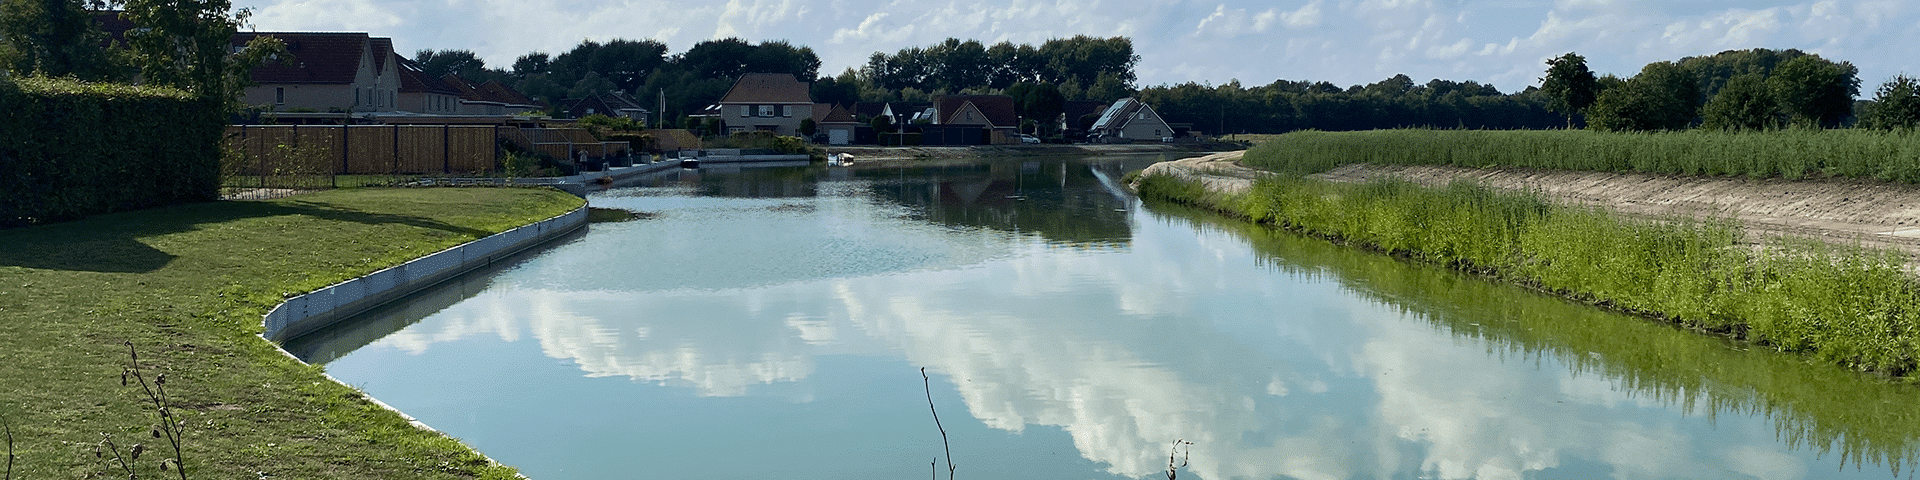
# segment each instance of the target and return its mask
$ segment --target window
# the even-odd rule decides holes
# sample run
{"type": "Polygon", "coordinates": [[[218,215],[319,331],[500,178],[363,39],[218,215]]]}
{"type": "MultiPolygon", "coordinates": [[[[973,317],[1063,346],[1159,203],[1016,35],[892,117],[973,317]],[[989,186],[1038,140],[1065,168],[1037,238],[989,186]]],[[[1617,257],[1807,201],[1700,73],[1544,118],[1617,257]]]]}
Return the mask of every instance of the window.
{"type": "Polygon", "coordinates": [[[779,112],[779,117],[791,117],[791,107],[786,105],[782,105],[777,107],[779,112]]]}
{"type": "Polygon", "coordinates": [[[771,117],[775,116],[774,111],[774,106],[770,105],[760,105],[758,109],[759,113],[759,116],[766,117],[771,117]]]}
{"type": "Polygon", "coordinates": [[[285,104],[285,87],[275,87],[275,103],[281,105],[285,104]]]}
{"type": "Polygon", "coordinates": [[[747,105],[742,105],[740,108],[740,117],[749,117],[753,116],[752,107],[747,105]]]}

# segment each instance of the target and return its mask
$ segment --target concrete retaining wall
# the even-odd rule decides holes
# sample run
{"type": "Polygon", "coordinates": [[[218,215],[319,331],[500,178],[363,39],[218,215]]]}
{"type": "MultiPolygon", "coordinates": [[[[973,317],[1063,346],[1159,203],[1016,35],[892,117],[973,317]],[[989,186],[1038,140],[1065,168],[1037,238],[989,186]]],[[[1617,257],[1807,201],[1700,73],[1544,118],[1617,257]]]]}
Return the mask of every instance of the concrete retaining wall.
{"type": "Polygon", "coordinates": [[[587,222],[587,206],[571,212],[532,224],[483,238],[287,300],[265,315],[263,337],[271,341],[279,342],[328,327],[339,321],[540,244],[583,227],[587,222]]]}

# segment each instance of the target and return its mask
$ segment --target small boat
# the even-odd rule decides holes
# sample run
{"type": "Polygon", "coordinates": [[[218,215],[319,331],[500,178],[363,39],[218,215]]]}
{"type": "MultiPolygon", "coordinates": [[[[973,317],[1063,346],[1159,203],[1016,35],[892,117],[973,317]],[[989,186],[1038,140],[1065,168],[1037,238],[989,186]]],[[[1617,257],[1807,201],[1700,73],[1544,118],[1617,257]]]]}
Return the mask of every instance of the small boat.
{"type": "Polygon", "coordinates": [[[687,157],[681,159],[680,164],[681,168],[699,168],[699,161],[697,157],[687,157]]]}

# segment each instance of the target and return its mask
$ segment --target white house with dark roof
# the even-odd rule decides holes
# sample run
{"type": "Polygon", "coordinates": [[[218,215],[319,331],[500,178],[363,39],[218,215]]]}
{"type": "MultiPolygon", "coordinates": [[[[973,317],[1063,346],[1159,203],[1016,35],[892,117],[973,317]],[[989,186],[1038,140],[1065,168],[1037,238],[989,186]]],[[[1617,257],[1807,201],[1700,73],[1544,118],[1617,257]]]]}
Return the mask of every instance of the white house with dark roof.
{"type": "Polygon", "coordinates": [[[304,109],[319,111],[389,112],[397,110],[401,85],[400,59],[394,54],[391,40],[362,33],[249,32],[234,35],[232,45],[240,46],[257,37],[276,37],[286,44],[287,55],[269,61],[250,72],[254,85],[245,89],[241,100],[247,104],[266,105],[277,111],[304,109]]]}
{"type": "Polygon", "coordinates": [[[814,104],[811,98],[809,83],[799,81],[790,73],[750,73],[742,76],[717,104],[719,117],[725,124],[729,133],[749,131],[768,131],[781,135],[800,135],[800,122],[813,117],[814,104]]]}
{"type": "Polygon", "coordinates": [[[1151,107],[1133,98],[1129,97],[1117,101],[1107,108],[1089,130],[1088,137],[1090,143],[1126,143],[1134,141],[1157,141],[1174,136],[1174,129],[1151,107]]]}

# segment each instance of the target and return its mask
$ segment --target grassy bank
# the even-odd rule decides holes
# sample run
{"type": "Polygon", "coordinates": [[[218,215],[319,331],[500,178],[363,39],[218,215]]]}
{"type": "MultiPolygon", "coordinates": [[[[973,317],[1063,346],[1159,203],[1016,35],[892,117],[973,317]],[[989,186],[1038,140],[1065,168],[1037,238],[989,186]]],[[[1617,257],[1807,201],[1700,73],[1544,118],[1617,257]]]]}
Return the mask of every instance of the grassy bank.
{"type": "Polygon", "coordinates": [[[1164,176],[1142,178],[1141,196],[1192,204],[1398,256],[1488,275],[1599,305],[1674,322],[1685,327],[1729,335],[1855,369],[1906,377],[1914,372],[1920,347],[1920,285],[1906,273],[1900,255],[1858,248],[1836,248],[1820,242],[1785,240],[1754,248],[1738,243],[1738,227],[1729,222],[1678,218],[1653,220],[1627,219],[1598,210],[1553,204],[1533,194],[1495,191],[1463,183],[1437,189],[1396,181],[1343,185],[1284,175],[1257,182],[1250,192],[1235,197],[1207,191],[1197,184],[1164,176]]]}
{"type": "Polygon", "coordinates": [[[1859,130],[1799,130],[1764,132],[1722,132],[1698,130],[1662,133],[1614,133],[1587,131],[1381,130],[1354,132],[1296,132],[1269,138],[1248,151],[1244,164],[1281,172],[1314,173],[1351,163],[1451,165],[1465,167],[1501,166],[1550,169],[1702,175],[1741,175],[1759,178],[1778,177],[1790,179],[1827,176],[1876,179],[1907,183],[1920,183],[1920,133],[1859,130]]]}
{"type": "Polygon", "coordinates": [[[137,385],[122,386],[120,374],[130,359],[124,341],[134,344],[149,378],[165,373],[174,416],[184,424],[184,463],[191,478],[507,478],[513,470],[493,465],[454,440],[411,427],[402,417],[377,407],[353,389],[327,380],[318,368],[301,365],[258,337],[261,315],[284,298],[579,207],[581,200],[561,192],[526,189],[359,189],[332,191],[261,202],[214,202],[99,216],[69,223],[0,231],[0,413],[11,426],[16,463],[13,478],[86,478],[127,473],[94,452],[104,432],[124,449],[145,442],[148,453],[132,464],[141,477],[170,478],[177,474],[159,470],[172,448],[150,434],[158,418],[137,385]]]}

